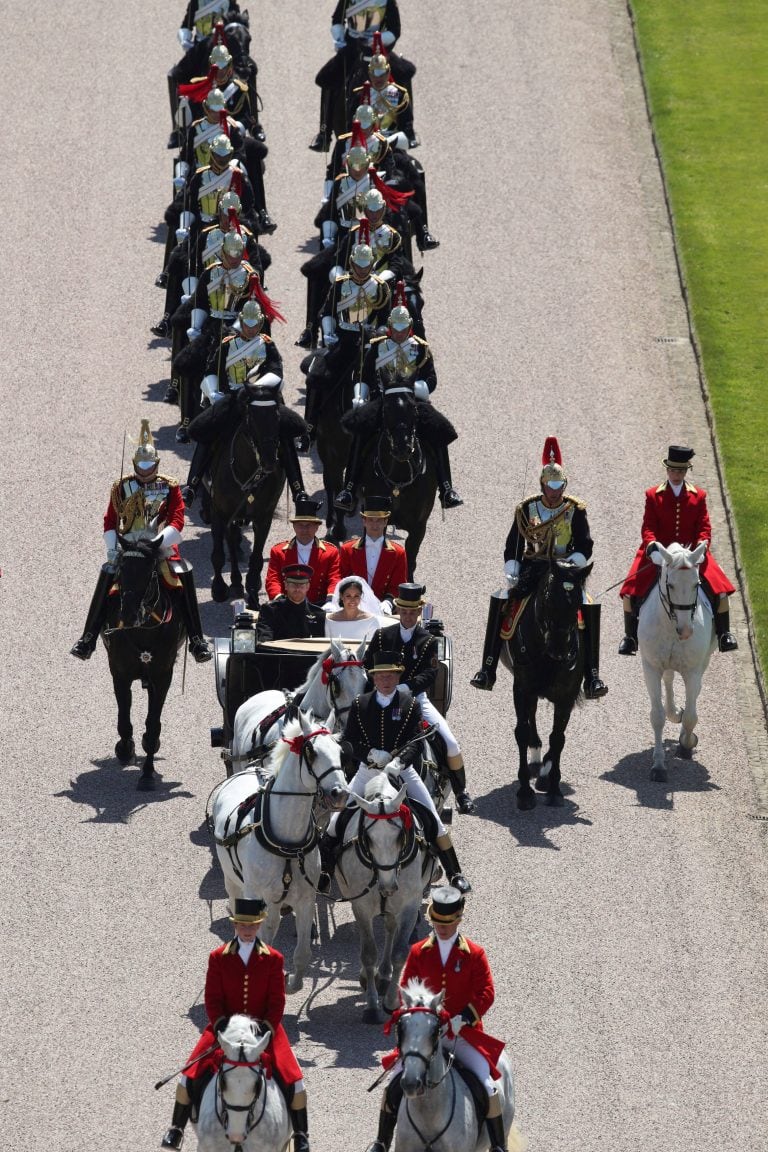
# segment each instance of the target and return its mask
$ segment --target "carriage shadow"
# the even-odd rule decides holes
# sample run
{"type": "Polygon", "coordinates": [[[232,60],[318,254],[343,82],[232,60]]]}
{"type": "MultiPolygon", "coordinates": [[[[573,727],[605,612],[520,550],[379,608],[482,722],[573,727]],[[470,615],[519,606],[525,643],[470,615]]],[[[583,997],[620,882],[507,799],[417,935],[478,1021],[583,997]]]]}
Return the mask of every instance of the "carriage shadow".
{"type": "Polygon", "coordinates": [[[70,787],[53,794],[57,798],[66,798],[77,804],[91,806],[95,814],[84,821],[91,823],[128,823],[136,813],[151,805],[179,798],[193,798],[193,792],[182,790],[182,782],[163,779],[156,769],[156,785],[154,791],[138,792],[137,786],[141,773],[139,766],[124,766],[114,757],[91,760],[96,770],[83,772],[70,781],[70,787]]]}
{"type": "Polygon", "coordinates": [[[564,781],[561,785],[564,801],[563,807],[552,807],[545,805],[543,794],[537,794],[537,806],[532,811],[520,812],[516,807],[517,782],[510,783],[474,799],[480,819],[502,825],[517,841],[518,848],[542,848],[560,851],[562,846],[555,843],[547,836],[551,830],[566,827],[584,826],[591,827],[593,822],[580,813],[578,804],[569,798],[575,790],[564,781]]]}
{"type": "Polygon", "coordinates": [[[651,781],[650,777],[652,749],[630,754],[624,757],[611,769],[601,775],[600,779],[635,791],[637,806],[659,810],[673,810],[675,793],[719,791],[719,786],[711,780],[708,769],[697,760],[687,761],[676,758],[674,754],[677,747],[677,740],[666,740],[664,747],[669,776],[666,782],[651,781]]]}

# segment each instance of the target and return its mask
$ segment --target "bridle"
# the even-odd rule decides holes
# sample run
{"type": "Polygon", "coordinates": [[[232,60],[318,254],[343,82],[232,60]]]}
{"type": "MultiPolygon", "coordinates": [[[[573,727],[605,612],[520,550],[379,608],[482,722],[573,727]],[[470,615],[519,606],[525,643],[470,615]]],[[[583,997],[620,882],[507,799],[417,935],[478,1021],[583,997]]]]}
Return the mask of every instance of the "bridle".
{"type": "MultiPolygon", "coordinates": [[[[412,862],[418,851],[417,827],[410,809],[404,804],[393,812],[387,813],[384,809],[384,801],[380,800],[380,813],[367,813],[359,809],[359,826],[356,835],[345,841],[341,853],[354,846],[358,861],[373,874],[371,880],[361,892],[354,896],[345,898],[344,902],[357,900],[378,886],[379,873],[394,872],[397,877],[402,869],[412,862]],[[368,831],[376,821],[401,819],[402,823],[398,840],[398,850],[396,860],[390,864],[381,864],[372,853],[368,831]]],[[[341,859],[339,865],[343,869],[341,859]]]]}
{"type": "MultiPolygon", "coordinates": [[[[541,601],[536,597],[535,614],[536,622],[540,630],[544,646],[545,655],[552,661],[562,664],[569,663],[575,659],[578,649],[578,634],[576,618],[566,625],[553,626],[551,619],[548,615],[544,614],[543,618],[539,614],[539,607],[544,608],[551,596],[551,592],[557,583],[557,578],[550,566],[550,571],[544,578],[542,589],[541,601]],[[554,655],[549,650],[552,633],[564,633],[569,637],[571,642],[563,655],[554,655]]],[[[566,586],[567,581],[563,580],[560,584],[566,593],[570,590],[566,586]]]]}
{"type": "MultiPolygon", "coordinates": [[[[305,767],[316,785],[315,794],[315,801],[327,807],[327,798],[321,782],[328,776],[338,771],[338,767],[331,764],[322,772],[318,773],[314,765],[317,755],[312,742],[319,736],[332,734],[327,728],[321,727],[306,735],[302,734],[291,738],[281,736],[281,741],[289,746],[291,752],[299,757],[299,772],[305,767]]],[[[288,790],[281,790],[273,788],[269,790],[271,795],[289,795],[294,796],[307,794],[288,790]]]]}
{"type": "Polygon", "coordinates": [[[662,589],[662,583],[660,579],[658,585],[659,596],[666,614],[670,621],[675,624],[674,614],[678,611],[689,612],[692,623],[698,601],[698,590],[702,583],[699,576],[694,586],[694,598],[692,603],[682,604],[672,601],[672,594],[669,585],[669,571],[667,567],[664,574],[664,589],[662,589]]]}
{"type": "Polygon", "coordinates": [[[337,702],[342,690],[340,679],[335,670],[350,667],[364,667],[364,662],[356,659],[335,660],[333,656],[328,656],[322,663],[322,669],[321,676],[322,682],[327,688],[330,699],[330,706],[337,720],[341,720],[350,710],[354,700],[351,700],[349,705],[340,708],[337,702]]]}
{"type": "MultiPolygon", "coordinates": [[[[223,1055],[216,1077],[215,1098],[215,1108],[216,1116],[226,1134],[230,1112],[247,1112],[244,1141],[250,1132],[262,1119],[266,1108],[265,1073],[260,1059],[249,1061],[245,1059],[244,1046],[241,1043],[238,1060],[230,1060],[223,1055]],[[227,1068],[246,1067],[254,1073],[254,1092],[252,1101],[246,1105],[235,1105],[227,1102],[225,1095],[225,1080],[227,1068]],[[255,1113],[259,1098],[261,1098],[261,1110],[257,1118],[255,1113]]],[[[242,1143],[234,1145],[235,1149],[242,1149],[242,1143]]]]}
{"type": "Polygon", "coordinates": [[[154,558],[148,556],[146,552],[138,549],[123,549],[120,554],[115,573],[120,589],[120,616],[122,620],[123,602],[124,596],[129,594],[119,579],[124,559],[142,559],[146,561],[152,560],[152,571],[139,605],[136,624],[119,624],[112,628],[104,628],[104,634],[107,638],[116,632],[128,632],[140,629],[146,630],[158,628],[167,623],[171,615],[171,607],[169,603],[162,612],[162,595],[157,565],[154,558]]]}
{"type": "MultiPolygon", "coordinates": [[[[414,1006],[409,1008],[396,1010],[385,1028],[386,1033],[394,1022],[398,1026],[398,1049],[401,1061],[410,1058],[416,1058],[425,1064],[425,1074],[424,1085],[427,1090],[435,1089],[450,1075],[455,1058],[455,1039],[453,1050],[447,1056],[445,1069],[441,1077],[436,1081],[429,1080],[428,1075],[429,1068],[437,1052],[440,1042],[442,1029],[451,1019],[445,1009],[436,1010],[427,1006],[414,1006]],[[433,1031],[432,1046],[429,1056],[425,1056],[422,1052],[415,1050],[404,1050],[401,1041],[401,1027],[403,1018],[416,1013],[426,1013],[435,1018],[436,1026],[433,1031]]],[[[409,1102],[406,1098],[406,1113],[408,1120],[425,1149],[431,1149],[450,1127],[454,1119],[457,1096],[455,1079],[452,1075],[449,1081],[451,1088],[451,1107],[446,1121],[440,1132],[428,1139],[420,1130],[411,1114],[409,1102]]]]}

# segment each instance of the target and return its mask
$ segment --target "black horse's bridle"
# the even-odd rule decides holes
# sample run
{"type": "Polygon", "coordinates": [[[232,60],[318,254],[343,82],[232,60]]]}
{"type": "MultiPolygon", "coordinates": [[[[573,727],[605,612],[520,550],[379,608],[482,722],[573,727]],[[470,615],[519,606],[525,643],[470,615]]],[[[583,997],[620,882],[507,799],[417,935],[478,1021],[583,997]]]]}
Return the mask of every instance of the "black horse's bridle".
{"type": "MultiPolygon", "coordinates": [[[[104,636],[108,637],[116,632],[130,632],[138,629],[147,630],[158,628],[167,622],[169,615],[168,611],[159,611],[163,604],[157,563],[155,562],[137,612],[136,624],[121,624],[113,628],[104,628],[104,636]]],[[[137,549],[121,550],[115,574],[120,590],[120,618],[122,619],[123,598],[127,594],[120,580],[123,558],[138,558],[147,559],[146,553],[137,549]]]]}
{"type": "MultiPolygon", "coordinates": [[[[215,1099],[215,1110],[217,1118],[226,1134],[229,1112],[247,1112],[244,1140],[253,1128],[262,1120],[266,1107],[265,1073],[260,1060],[252,1061],[245,1060],[244,1045],[240,1044],[239,1060],[231,1060],[223,1056],[216,1076],[215,1099]],[[246,1067],[254,1073],[254,1092],[252,1101],[246,1105],[235,1105],[227,1102],[225,1095],[226,1085],[225,1081],[227,1068],[246,1067]],[[256,1118],[256,1106],[261,1097],[261,1111],[256,1118]]],[[[242,1147],[238,1143],[235,1148],[242,1147]]]]}
{"type": "Polygon", "coordinates": [[[692,603],[684,604],[680,604],[673,601],[669,585],[669,572],[665,571],[665,586],[663,591],[660,579],[658,585],[659,596],[663,607],[667,616],[672,623],[675,623],[673,614],[677,611],[686,611],[690,613],[690,619],[692,623],[698,601],[698,590],[701,585],[701,580],[698,578],[694,590],[694,598],[692,603]]]}

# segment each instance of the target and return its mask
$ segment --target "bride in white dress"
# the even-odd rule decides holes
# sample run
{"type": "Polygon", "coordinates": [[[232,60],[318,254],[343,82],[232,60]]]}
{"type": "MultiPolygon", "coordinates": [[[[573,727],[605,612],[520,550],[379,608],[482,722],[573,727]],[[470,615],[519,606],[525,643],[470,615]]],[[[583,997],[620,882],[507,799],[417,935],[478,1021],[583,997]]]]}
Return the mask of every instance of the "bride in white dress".
{"type": "Polygon", "coordinates": [[[385,613],[380,602],[365,579],[354,575],[346,577],[339,581],[333,593],[332,600],[326,609],[329,613],[326,618],[325,633],[327,637],[355,642],[370,639],[378,629],[384,625],[393,623],[391,617],[385,613]]]}

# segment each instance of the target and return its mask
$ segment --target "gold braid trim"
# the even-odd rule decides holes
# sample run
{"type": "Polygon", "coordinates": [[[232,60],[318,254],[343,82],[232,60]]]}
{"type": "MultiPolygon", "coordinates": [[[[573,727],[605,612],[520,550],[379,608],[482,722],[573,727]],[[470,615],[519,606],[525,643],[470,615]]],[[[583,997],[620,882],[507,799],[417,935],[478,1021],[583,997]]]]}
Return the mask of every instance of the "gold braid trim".
{"type": "Polygon", "coordinates": [[[587,508],[583,501],[573,496],[565,496],[561,507],[547,521],[531,521],[528,517],[527,510],[530,504],[540,499],[540,495],[535,495],[521,502],[516,509],[515,517],[519,533],[530,547],[531,551],[526,548],[525,555],[532,555],[550,557],[553,553],[554,542],[560,522],[570,513],[579,510],[583,511],[587,508]]]}

